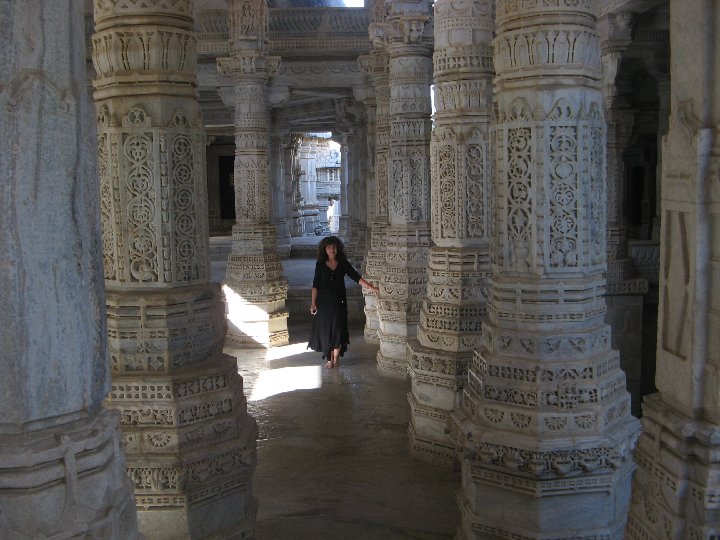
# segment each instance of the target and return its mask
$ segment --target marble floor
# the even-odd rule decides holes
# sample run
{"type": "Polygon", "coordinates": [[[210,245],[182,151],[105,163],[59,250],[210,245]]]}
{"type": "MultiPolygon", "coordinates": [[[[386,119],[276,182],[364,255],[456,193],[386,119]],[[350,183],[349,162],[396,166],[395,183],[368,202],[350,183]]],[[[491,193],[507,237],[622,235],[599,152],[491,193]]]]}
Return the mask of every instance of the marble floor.
{"type": "MultiPolygon", "coordinates": [[[[388,379],[377,374],[375,359],[377,346],[364,343],[361,324],[351,327],[351,343],[339,369],[328,370],[322,367],[320,355],[305,348],[309,331],[309,320],[289,320],[290,345],[268,350],[243,350],[227,348],[226,352],[237,357],[251,414],[256,418],[259,428],[257,468],[254,477],[254,493],[259,501],[255,540],[414,539],[452,539],[460,517],[455,502],[455,492],[459,486],[459,474],[411,460],[406,449],[409,414],[406,396],[410,386],[408,380],[388,379]]],[[[300,276],[304,263],[291,260],[283,262],[295,270],[285,275],[300,276]]]]}

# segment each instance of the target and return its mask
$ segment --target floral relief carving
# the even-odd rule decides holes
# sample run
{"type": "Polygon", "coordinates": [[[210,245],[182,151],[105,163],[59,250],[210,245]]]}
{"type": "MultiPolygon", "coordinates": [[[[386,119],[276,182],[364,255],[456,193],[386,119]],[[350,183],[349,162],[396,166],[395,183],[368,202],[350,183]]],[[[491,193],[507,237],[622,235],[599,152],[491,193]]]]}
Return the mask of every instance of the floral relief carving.
{"type": "Polygon", "coordinates": [[[439,186],[439,191],[437,199],[439,202],[440,224],[440,237],[455,237],[457,234],[456,223],[456,206],[457,202],[456,189],[456,169],[457,159],[455,151],[455,146],[446,144],[436,149],[437,163],[436,173],[439,186]]]}
{"type": "Polygon", "coordinates": [[[196,223],[195,169],[193,150],[193,142],[187,134],[179,134],[172,137],[171,150],[171,169],[173,173],[174,209],[175,220],[176,272],[175,279],[180,282],[189,281],[199,278],[198,255],[196,245],[198,233],[196,223]]]}
{"type": "Polygon", "coordinates": [[[578,201],[576,195],[578,188],[578,138],[577,128],[570,126],[551,126],[549,130],[550,169],[550,190],[551,194],[550,211],[550,267],[576,267],[580,264],[578,249],[579,240],[578,235],[578,201]]]}
{"type": "MultiPolygon", "coordinates": [[[[131,280],[140,282],[157,281],[159,276],[157,247],[156,204],[157,194],[155,188],[154,168],[152,163],[153,155],[153,133],[140,133],[138,134],[125,134],[123,142],[123,158],[127,168],[126,182],[128,205],[128,236],[131,280]]],[[[139,114],[128,118],[130,122],[138,123],[142,121],[139,114]]]]}
{"type": "Polygon", "coordinates": [[[533,186],[531,170],[533,141],[532,136],[532,130],[528,127],[515,127],[507,130],[507,212],[506,223],[510,265],[519,270],[528,269],[532,264],[530,249],[534,236],[531,228],[533,211],[532,204],[533,186]]]}
{"type": "Polygon", "coordinates": [[[483,147],[479,144],[469,144],[465,155],[466,195],[466,228],[465,235],[469,238],[483,238],[487,236],[486,221],[486,214],[488,206],[487,184],[485,172],[488,165],[483,147]]]}
{"type": "Polygon", "coordinates": [[[113,202],[113,188],[111,178],[112,165],[110,161],[109,144],[109,137],[107,133],[99,132],[98,137],[98,165],[100,181],[100,204],[104,275],[105,279],[115,279],[117,270],[117,253],[115,245],[116,232],[113,230],[115,213],[113,202]]]}

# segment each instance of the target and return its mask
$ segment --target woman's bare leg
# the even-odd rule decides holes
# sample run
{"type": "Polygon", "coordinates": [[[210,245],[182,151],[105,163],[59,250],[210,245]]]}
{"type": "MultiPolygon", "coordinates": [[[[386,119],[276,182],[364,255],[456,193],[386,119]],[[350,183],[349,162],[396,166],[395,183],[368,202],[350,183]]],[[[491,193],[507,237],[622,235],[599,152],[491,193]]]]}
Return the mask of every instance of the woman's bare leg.
{"type": "Polygon", "coordinates": [[[337,348],[332,350],[332,367],[338,367],[339,363],[340,353],[340,348],[337,348]]]}

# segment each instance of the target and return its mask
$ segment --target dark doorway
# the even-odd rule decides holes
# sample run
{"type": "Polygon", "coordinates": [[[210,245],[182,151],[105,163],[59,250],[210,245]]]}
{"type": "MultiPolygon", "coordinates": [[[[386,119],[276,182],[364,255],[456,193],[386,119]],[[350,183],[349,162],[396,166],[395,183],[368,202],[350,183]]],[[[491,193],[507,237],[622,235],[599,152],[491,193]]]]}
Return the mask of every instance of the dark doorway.
{"type": "Polygon", "coordinates": [[[235,206],[234,177],[234,156],[219,156],[220,207],[221,219],[226,220],[236,220],[235,206]]]}

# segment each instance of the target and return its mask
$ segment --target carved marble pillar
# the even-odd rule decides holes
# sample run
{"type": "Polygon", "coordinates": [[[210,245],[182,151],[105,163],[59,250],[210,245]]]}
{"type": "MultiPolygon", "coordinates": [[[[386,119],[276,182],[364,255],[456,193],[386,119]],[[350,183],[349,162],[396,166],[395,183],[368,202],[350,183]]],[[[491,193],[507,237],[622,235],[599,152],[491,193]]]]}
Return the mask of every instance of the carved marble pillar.
{"type": "Polygon", "coordinates": [[[278,258],[276,231],[271,219],[271,185],[269,155],[267,80],[277,67],[279,59],[268,55],[266,51],[268,16],[265,0],[244,1],[236,0],[231,8],[231,34],[232,56],[217,59],[219,71],[234,80],[235,135],[236,151],[234,166],[236,221],[232,231],[232,250],[229,256],[224,289],[226,298],[228,326],[227,344],[244,347],[268,347],[288,344],[286,299],[288,286],[278,258]]]}
{"type": "Polygon", "coordinates": [[[366,158],[364,151],[366,144],[366,134],[363,115],[358,113],[355,117],[356,122],[347,138],[348,142],[348,157],[349,161],[347,194],[348,204],[348,228],[346,245],[350,259],[357,268],[362,268],[365,254],[365,227],[362,214],[365,210],[364,203],[365,198],[364,187],[365,162],[366,158]]]}
{"type": "Polygon", "coordinates": [[[103,287],[94,118],[86,86],[83,4],[69,0],[47,3],[40,0],[19,3],[4,0],[0,2],[0,14],[5,26],[0,34],[0,176],[2,180],[0,203],[0,244],[3,250],[0,271],[3,287],[0,321],[0,369],[0,537],[10,539],[33,538],[79,538],[140,539],[130,483],[125,473],[125,458],[120,446],[119,414],[101,405],[110,387],[103,287]]]}
{"type": "Polygon", "coordinates": [[[669,131],[663,145],[661,227],[660,298],[658,327],[656,394],[646,397],[643,404],[642,432],[635,454],[638,469],[634,478],[631,507],[625,537],[629,540],[652,538],[710,539],[720,536],[720,510],[716,502],[720,488],[720,466],[717,459],[720,448],[720,402],[717,397],[720,383],[720,292],[717,281],[720,274],[720,91],[720,14],[714,1],[690,0],[682,3],[670,2],[671,78],[669,131]]]}
{"type": "Polygon", "coordinates": [[[630,402],[617,352],[610,347],[611,331],[603,321],[606,250],[605,135],[598,36],[595,27],[595,2],[556,1],[551,12],[539,1],[497,0],[496,9],[497,36],[494,41],[495,88],[497,111],[492,274],[482,341],[470,366],[462,406],[464,418],[452,426],[462,450],[462,488],[458,498],[461,511],[460,538],[595,538],[622,539],[634,463],[629,457],[637,435],[638,423],[630,414],[630,402]]]}
{"type": "MultiPolygon", "coordinates": [[[[376,39],[375,44],[376,48],[370,54],[359,59],[360,65],[369,74],[375,93],[375,97],[374,163],[373,217],[369,237],[369,248],[365,259],[364,278],[375,285],[379,285],[386,258],[385,234],[389,224],[388,207],[388,155],[389,133],[389,110],[390,96],[388,76],[388,56],[376,39]]],[[[378,343],[379,318],[377,312],[377,295],[364,288],[365,301],[365,316],[364,339],[370,343],[378,343]]]]}
{"type": "Polygon", "coordinates": [[[339,211],[339,223],[338,236],[346,243],[349,238],[351,228],[350,223],[349,210],[348,189],[350,170],[350,164],[348,150],[351,137],[348,133],[343,131],[339,135],[340,142],[341,176],[340,195],[338,211],[339,211]]]}
{"type": "Polygon", "coordinates": [[[658,123],[658,157],[656,173],[655,204],[655,213],[652,224],[651,239],[654,243],[660,241],[661,204],[662,166],[663,159],[662,154],[664,144],[663,139],[667,135],[669,127],[670,103],[670,94],[671,86],[669,77],[664,77],[658,81],[658,94],[659,100],[658,123]]]}
{"type": "Polygon", "coordinates": [[[289,226],[289,230],[292,237],[297,237],[302,236],[302,227],[300,211],[300,207],[302,200],[299,185],[298,154],[301,138],[301,136],[292,134],[286,137],[283,148],[284,152],[285,184],[287,214],[290,220],[289,226]]]}
{"type": "Polygon", "coordinates": [[[364,107],[360,107],[360,116],[361,120],[358,127],[359,135],[357,146],[358,165],[357,180],[353,190],[353,201],[355,205],[355,220],[356,248],[358,265],[364,268],[364,260],[367,249],[367,237],[368,209],[366,204],[367,200],[367,191],[369,171],[370,166],[367,145],[368,133],[367,116],[365,112],[364,107]]]}
{"type": "Polygon", "coordinates": [[[612,328],[612,347],[620,353],[621,367],[626,374],[628,390],[631,394],[632,410],[639,417],[642,388],[643,297],[648,291],[648,281],[638,276],[628,252],[628,235],[623,214],[623,202],[626,185],[625,170],[623,156],[631,139],[635,114],[620,96],[617,85],[617,75],[623,56],[631,42],[632,21],[633,13],[620,11],[603,16],[598,23],[601,47],[603,74],[603,93],[607,126],[607,247],[606,298],[607,310],[606,321],[612,328]]]}
{"type": "Polygon", "coordinates": [[[282,259],[287,259],[290,255],[291,246],[290,243],[290,234],[288,226],[286,213],[284,157],[284,152],[282,144],[283,135],[273,135],[271,138],[270,151],[270,165],[272,189],[272,200],[273,222],[275,226],[277,239],[277,250],[278,256],[282,259]]]}
{"type": "Polygon", "coordinates": [[[385,375],[405,377],[407,372],[407,339],[415,337],[420,315],[420,306],[426,290],[428,256],[430,245],[430,212],[429,143],[431,127],[430,85],[432,81],[432,41],[429,2],[394,1],[388,3],[389,15],[384,27],[388,44],[390,101],[389,120],[390,127],[388,159],[388,205],[389,225],[385,233],[386,257],[380,280],[380,291],[377,303],[379,322],[378,334],[380,349],[377,356],[378,370],[385,375]]]}
{"type": "Polygon", "coordinates": [[[436,112],[431,144],[431,227],[433,244],[428,269],[427,298],[423,301],[417,339],[408,340],[409,373],[411,378],[409,440],[410,452],[416,458],[448,467],[455,465],[455,444],[449,434],[450,414],[459,404],[462,390],[467,380],[467,366],[480,342],[481,322],[485,315],[487,280],[490,270],[489,244],[490,232],[490,189],[492,174],[490,134],[492,126],[492,80],[493,74],[491,40],[494,32],[493,1],[485,0],[457,3],[452,0],[437,0],[434,5],[435,52],[433,56],[436,112]]]}
{"type": "Polygon", "coordinates": [[[93,60],[97,74],[94,82],[97,111],[103,245],[112,382],[109,403],[120,411],[130,479],[134,483],[140,528],[149,538],[199,538],[252,534],[256,508],[250,485],[255,463],[256,423],[248,414],[235,359],[222,353],[226,328],[219,286],[209,282],[205,141],[195,87],[195,45],[192,2],[171,6],[160,0],[137,3],[118,3],[96,0],[93,60]]]}

